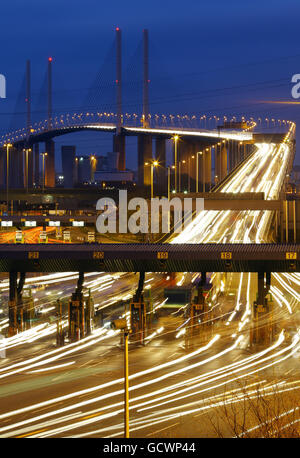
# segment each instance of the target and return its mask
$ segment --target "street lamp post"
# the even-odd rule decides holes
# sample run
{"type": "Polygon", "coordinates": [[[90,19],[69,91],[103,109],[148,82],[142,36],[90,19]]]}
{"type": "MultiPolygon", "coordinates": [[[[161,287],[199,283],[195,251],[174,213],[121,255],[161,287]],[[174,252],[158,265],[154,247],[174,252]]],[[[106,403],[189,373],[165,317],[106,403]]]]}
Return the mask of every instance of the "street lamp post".
{"type": "Polygon", "coordinates": [[[179,138],[178,134],[173,136],[174,144],[174,156],[175,174],[175,192],[177,192],[177,146],[179,138]]]}
{"type": "Polygon", "coordinates": [[[153,177],[154,173],[153,172],[155,166],[156,168],[159,164],[158,161],[154,161],[150,164],[148,163],[150,162],[145,162],[145,166],[149,166],[150,165],[150,172],[151,170],[150,178],[151,194],[151,199],[152,199],[154,194],[153,189],[153,177]]]}
{"type": "Polygon", "coordinates": [[[171,169],[175,169],[175,168],[174,164],[173,166],[169,166],[168,169],[168,200],[170,200],[171,188],[170,190],[171,186],[171,169]]]}
{"type": "Polygon", "coordinates": [[[47,153],[41,153],[43,160],[42,165],[43,163],[42,168],[43,172],[42,185],[42,192],[44,192],[45,182],[45,156],[47,156],[47,153]]]}
{"type": "Polygon", "coordinates": [[[12,144],[8,143],[3,146],[6,146],[6,183],[6,191],[7,209],[7,213],[8,215],[9,207],[8,195],[9,193],[9,148],[12,147],[12,144]]]}
{"type": "Polygon", "coordinates": [[[97,162],[96,156],[94,155],[92,155],[90,159],[91,161],[91,182],[94,182],[95,177],[95,173],[97,162]]]}
{"type": "Polygon", "coordinates": [[[196,153],[196,193],[200,192],[199,191],[199,170],[198,159],[198,155],[202,155],[202,151],[196,153]]]}
{"type": "Polygon", "coordinates": [[[153,188],[153,181],[154,167],[157,167],[158,165],[158,161],[153,161],[153,163],[151,165],[151,200],[153,197],[153,193],[154,195],[153,188]]]}
{"type": "Polygon", "coordinates": [[[129,370],[128,349],[129,331],[126,327],[124,330],[124,382],[125,386],[124,393],[124,407],[125,405],[124,412],[124,433],[125,438],[129,438],[129,370]]]}
{"type": "Polygon", "coordinates": [[[25,162],[26,178],[26,191],[28,194],[28,186],[29,188],[28,183],[28,153],[32,151],[33,150],[27,148],[26,150],[25,148],[25,162]]]}
{"type": "Polygon", "coordinates": [[[187,162],[184,160],[180,161],[179,162],[179,187],[178,191],[181,192],[181,164],[185,164],[187,162]]]}
{"type": "Polygon", "coordinates": [[[203,161],[202,165],[203,171],[202,176],[203,184],[202,182],[203,186],[203,192],[205,192],[205,181],[206,177],[205,168],[205,150],[203,153],[203,161]]]}
{"type": "Polygon", "coordinates": [[[128,347],[128,343],[130,331],[126,319],[118,319],[111,322],[111,327],[115,330],[119,330],[123,331],[124,339],[124,437],[129,439],[129,368],[128,347]]]}
{"type": "Polygon", "coordinates": [[[191,188],[191,158],[194,159],[194,156],[190,157],[189,156],[188,163],[188,191],[190,194],[191,188]]]}

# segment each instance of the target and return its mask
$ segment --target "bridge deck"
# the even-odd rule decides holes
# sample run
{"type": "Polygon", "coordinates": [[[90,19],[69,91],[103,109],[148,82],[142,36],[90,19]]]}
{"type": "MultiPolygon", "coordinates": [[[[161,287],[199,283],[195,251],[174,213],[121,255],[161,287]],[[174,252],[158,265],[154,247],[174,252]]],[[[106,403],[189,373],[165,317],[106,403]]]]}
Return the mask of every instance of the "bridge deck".
{"type": "Polygon", "coordinates": [[[80,271],[135,272],[139,271],[158,272],[190,272],[211,271],[250,272],[264,271],[279,272],[300,271],[300,244],[109,244],[88,243],[84,244],[0,244],[0,271],[55,272],[80,271]]]}

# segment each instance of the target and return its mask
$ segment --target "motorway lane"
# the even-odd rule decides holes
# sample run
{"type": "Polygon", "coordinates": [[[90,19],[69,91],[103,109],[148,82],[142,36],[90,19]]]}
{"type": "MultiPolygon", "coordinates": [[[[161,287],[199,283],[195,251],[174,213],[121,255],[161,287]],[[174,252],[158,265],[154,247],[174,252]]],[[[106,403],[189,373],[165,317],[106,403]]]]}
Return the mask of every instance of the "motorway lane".
{"type": "MultiPolygon", "coordinates": [[[[243,333],[235,337],[231,334],[236,334],[238,323],[241,324],[241,312],[247,321],[247,309],[252,300],[251,295],[255,289],[249,286],[255,281],[245,275],[238,279],[235,287],[238,291],[236,297],[235,312],[231,321],[225,320],[222,327],[217,326],[222,338],[213,344],[213,348],[202,355],[204,359],[197,360],[200,365],[193,369],[187,364],[183,367],[175,363],[176,355],[173,363],[179,366],[184,372],[164,379],[166,372],[162,369],[158,370],[161,378],[169,381],[173,378],[179,380],[181,387],[191,383],[191,376],[200,377],[198,367],[204,366],[207,389],[212,385],[212,377],[209,373],[213,371],[219,371],[227,364],[241,364],[243,359],[249,357],[249,350],[245,341],[245,335],[248,331],[248,326],[244,326],[243,333]],[[212,362],[206,358],[216,358],[212,362]]],[[[205,241],[219,241],[226,237],[238,241],[240,236],[245,242],[255,237],[255,241],[261,241],[268,236],[270,220],[270,216],[262,212],[245,212],[240,214],[238,220],[232,217],[229,212],[225,215],[219,215],[215,212],[207,212],[208,214],[204,221],[194,223],[193,230],[189,230],[189,237],[194,237],[194,242],[205,241]]],[[[98,407],[92,411],[85,409],[84,418],[80,417],[81,411],[71,419],[62,419],[56,418],[56,423],[63,424],[64,429],[56,428],[49,425],[45,427],[45,423],[34,425],[45,429],[35,434],[39,437],[47,436],[56,437],[61,435],[76,434],[75,430],[81,430],[77,434],[101,436],[112,434],[121,434],[121,425],[117,419],[122,417],[122,408],[113,418],[111,412],[107,415],[100,410],[108,411],[110,404],[105,404],[104,399],[89,398],[83,408],[91,404],[98,403],[98,407]]],[[[251,164],[246,167],[243,181],[240,175],[237,183],[232,184],[234,190],[253,190],[253,183],[260,191],[264,182],[264,190],[269,193],[270,198],[274,198],[279,188],[279,183],[272,181],[278,171],[278,167],[282,168],[286,159],[286,154],[275,147],[268,147],[268,151],[261,150],[256,158],[256,164],[251,164]],[[271,156],[272,160],[267,163],[263,158],[271,156]]],[[[265,350],[271,354],[266,357],[261,354],[262,350],[255,349],[252,355],[254,359],[252,365],[266,376],[274,377],[274,369],[279,370],[281,375],[296,368],[293,359],[297,355],[298,343],[297,337],[290,344],[281,333],[280,341],[276,350],[269,347],[265,350]]],[[[189,406],[180,402],[175,413],[168,408],[161,412],[160,408],[152,409],[150,416],[140,416],[139,412],[133,413],[132,428],[133,434],[140,434],[136,431],[153,430],[154,423],[163,428],[182,416],[186,417],[193,416],[195,412],[189,413],[189,406]]],[[[221,377],[228,383],[232,371],[227,372],[223,369],[225,375],[221,377]]],[[[146,389],[139,397],[144,400],[148,395],[154,395],[146,389]]],[[[242,378],[246,371],[237,365],[236,371],[242,378]]],[[[169,389],[169,385],[165,386],[163,381],[158,381],[158,389],[169,389]]],[[[178,388],[174,389],[173,406],[178,397],[178,388]]],[[[31,424],[25,434],[32,435],[34,428],[31,424]]],[[[109,388],[101,388],[107,396],[112,394],[109,388]]],[[[120,403],[121,394],[116,394],[116,404],[120,403]]],[[[22,431],[13,430],[12,435],[24,432],[23,426],[21,426],[22,431]]],[[[49,409],[47,416],[52,412],[54,416],[60,415],[49,409]]],[[[35,414],[43,407],[37,407],[33,409],[35,414]]],[[[295,309],[299,305],[296,297],[295,309]]],[[[174,346],[178,349],[178,344],[175,340],[174,346]]],[[[173,346],[168,342],[168,349],[173,346]]],[[[252,373],[246,377],[253,377],[252,373]]]]}

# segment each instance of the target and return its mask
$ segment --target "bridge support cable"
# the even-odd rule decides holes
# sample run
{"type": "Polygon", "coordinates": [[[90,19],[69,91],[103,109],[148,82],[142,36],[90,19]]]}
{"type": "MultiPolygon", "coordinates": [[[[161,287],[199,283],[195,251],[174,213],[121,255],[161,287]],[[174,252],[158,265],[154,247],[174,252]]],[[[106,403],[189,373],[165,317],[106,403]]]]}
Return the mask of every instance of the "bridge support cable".
{"type": "Polygon", "coordinates": [[[144,28],[143,33],[143,127],[149,127],[149,81],[150,83],[149,76],[149,45],[148,30],[144,28]]]}

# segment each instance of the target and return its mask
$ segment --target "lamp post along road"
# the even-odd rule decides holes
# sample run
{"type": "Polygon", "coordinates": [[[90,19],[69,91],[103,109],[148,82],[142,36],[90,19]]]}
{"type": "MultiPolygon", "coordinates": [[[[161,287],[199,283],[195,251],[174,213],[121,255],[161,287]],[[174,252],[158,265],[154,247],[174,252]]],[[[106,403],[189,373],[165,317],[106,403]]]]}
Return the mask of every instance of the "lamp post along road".
{"type": "Polygon", "coordinates": [[[8,143],[3,146],[6,146],[6,183],[6,191],[7,209],[7,215],[9,211],[9,203],[8,199],[9,193],[9,148],[12,147],[12,144],[8,143]]]}
{"type": "Polygon", "coordinates": [[[128,347],[129,333],[132,331],[128,327],[126,319],[121,318],[111,322],[111,328],[115,330],[119,330],[123,331],[124,337],[124,437],[129,439],[129,364],[128,351],[128,347]]]}
{"type": "Polygon", "coordinates": [[[198,156],[203,154],[202,153],[201,151],[196,153],[196,193],[200,192],[199,191],[199,171],[198,156]]]}
{"type": "Polygon", "coordinates": [[[43,172],[42,183],[42,192],[44,192],[45,182],[45,156],[47,156],[47,153],[41,153],[43,160],[42,164],[43,164],[42,168],[43,172]]]}
{"type": "Polygon", "coordinates": [[[173,139],[174,141],[174,157],[175,175],[175,192],[177,192],[177,161],[177,146],[179,138],[179,136],[178,135],[174,135],[173,139]]]}
{"type": "MultiPolygon", "coordinates": [[[[153,198],[154,194],[154,187],[153,183],[154,179],[154,168],[158,166],[159,165],[158,161],[153,161],[150,165],[150,169],[151,173],[150,175],[151,179],[150,178],[151,194],[151,199],[153,198]]],[[[150,163],[146,162],[145,165],[148,166],[149,164],[150,163]]]]}
{"type": "Polygon", "coordinates": [[[126,327],[126,329],[124,329],[124,385],[125,383],[124,392],[124,434],[125,438],[129,438],[129,370],[128,349],[129,331],[126,327]]]}

